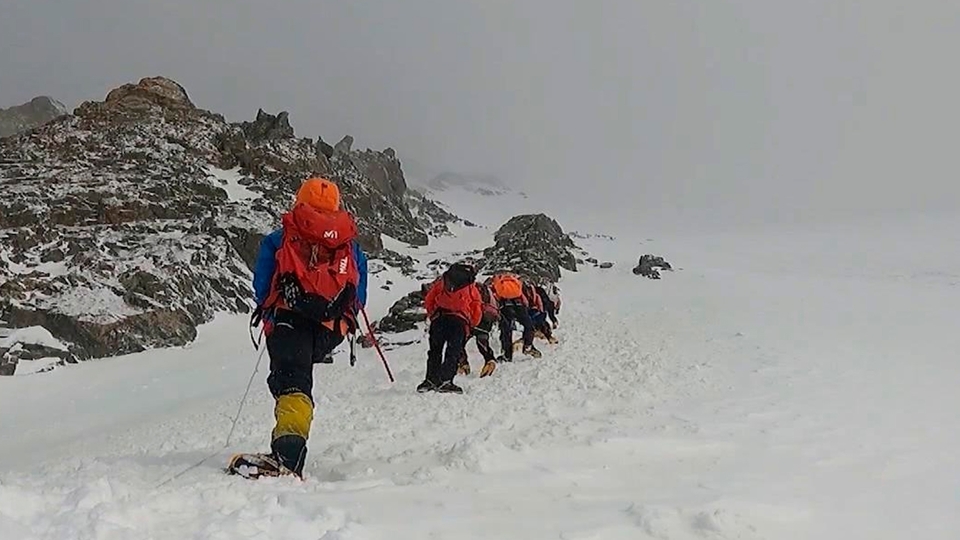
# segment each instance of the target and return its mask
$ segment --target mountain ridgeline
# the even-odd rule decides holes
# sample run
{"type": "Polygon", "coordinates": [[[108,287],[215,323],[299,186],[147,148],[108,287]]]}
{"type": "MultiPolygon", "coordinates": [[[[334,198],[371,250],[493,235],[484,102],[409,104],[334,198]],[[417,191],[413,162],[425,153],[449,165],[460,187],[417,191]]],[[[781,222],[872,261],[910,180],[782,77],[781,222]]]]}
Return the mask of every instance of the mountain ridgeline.
{"type": "MultiPolygon", "coordinates": [[[[210,320],[217,311],[244,312],[250,309],[250,272],[261,237],[278,224],[301,182],[311,175],[327,175],[341,186],[345,207],[356,216],[363,246],[375,259],[382,251],[381,233],[414,245],[424,245],[458,219],[424,197],[408,193],[400,162],[393,150],[355,150],[349,137],[332,147],[320,139],[296,138],[286,113],[272,115],[260,110],[253,122],[229,123],[222,116],[197,107],[180,84],[158,76],[111,90],[103,101],[84,102],[75,110],[0,141],[0,184],[5,195],[0,201],[0,325],[9,329],[40,325],[66,345],[65,360],[75,360],[134,352],[151,347],[181,345],[195,338],[197,325],[210,320]]],[[[27,353],[23,347],[0,350],[8,364],[27,353]]]]}
{"type": "MultiPolygon", "coordinates": [[[[394,150],[356,150],[349,135],[333,146],[320,139],[296,137],[286,112],[273,115],[260,109],[252,121],[228,122],[223,116],[196,106],[180,83],[154,76],[110,90],[103,101],[85,101],[71,113],[61,111],[0,140],[0,267],[0,374],[13,374],[18,361],[51,356],[69,362],[187,344],[195,338],[197,326],[211,320],[216,312],[247,313],[252,307],[251,270],[262,235],[276,227],[303,179],[322,174],[340,185],[344,207],[356,216],[363,248],[380,264],[412,269],[410,258],[383,248],[382,234],[413,246],[424,246],[463,221],[426,196],[408,188],[401,163],[394,150]],[[17,329],[39,327],[48,339],[15,339],[17,329]]],[[[522,260],[539,277],[556,281],[560,266],[575,269],[570,240],[549,217],[523,216],[497,233],[496,244],[483,254],[485,270],[514,268],[522,260]],[[531,242],[546,246],[548,263],[531,242]]]]}

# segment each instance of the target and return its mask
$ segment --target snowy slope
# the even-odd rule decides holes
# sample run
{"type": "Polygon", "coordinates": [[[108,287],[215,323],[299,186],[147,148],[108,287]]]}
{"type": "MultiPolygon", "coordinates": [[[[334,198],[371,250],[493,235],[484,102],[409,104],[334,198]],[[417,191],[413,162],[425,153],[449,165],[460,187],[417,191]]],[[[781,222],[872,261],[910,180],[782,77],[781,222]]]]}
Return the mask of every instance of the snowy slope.
{"type": "MultiPolygon", "coordinates": [[[[373,350],[362,350],[355,369],[340,354],[335,365],[316,367],[317,412],[305,483],[283,478],[252,483],[219,474],[230,451],[266,448],[272,419],[263,363],[229,449],[222,446],[255,360],[242,317],[223,316],[201,329],[199,341],[185,349],[156,351],[62,368],[50,373],[0,379],[0,539],[275,538],[279,539],[454,538],[671,539],[960,538],[960,478],[955,319],[959,260],[945,222],[919,221],[856,228],[646,239],[646,235],[579,241],[598,258],[615,262],[613,269],[565,274],[559,345],[543,345],[544,358],[503,365],[492,378],[462,377],[463,396],[419,395],[412,391],[424,374],[424,344],[390,352],[398,383],[390,385],[373,350]],[[641,252],[660,253],[681,269],[656,282],[632,276],[630,269],[641,252]],[[209,454],[216,457],[187,470],[209,454]]],[[[492,229],[465,228],[431,246],[405,249],[425,262],[433,255],[488,245],[492,229]]],[[[372,279],[371,315],[377,317],[408,287],[378,288],[384,281],[403,279],[386,270],[372,279]]],[[[500,216],[474,202],[475,215],[457,213],[495,228],[500,216]]]]}

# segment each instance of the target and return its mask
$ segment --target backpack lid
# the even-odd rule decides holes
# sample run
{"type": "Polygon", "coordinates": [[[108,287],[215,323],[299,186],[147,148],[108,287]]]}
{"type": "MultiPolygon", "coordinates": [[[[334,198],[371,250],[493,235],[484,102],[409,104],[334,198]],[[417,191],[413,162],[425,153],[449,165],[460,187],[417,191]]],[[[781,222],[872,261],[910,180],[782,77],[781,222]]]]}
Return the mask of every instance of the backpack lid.
{"type": "Polygon", "coordinates": [[[454,263],[443,273],[443,280],[445,289],[452,292],[467,286],[475,281],[477,272],[476,268],[470,265],[462,263],[454,263]]]}
{"type": "Polygon", "coordinates": [[[306,204],[297,204],[294,209],[284,215],[282,221],[284,230],[292,232],[299,237],[307,241],[319,244],[330,249],[337,249],[357,238],[358,230],[356,224],[350,215],[344,211],[326,212],[318,210],[306,204]]]}

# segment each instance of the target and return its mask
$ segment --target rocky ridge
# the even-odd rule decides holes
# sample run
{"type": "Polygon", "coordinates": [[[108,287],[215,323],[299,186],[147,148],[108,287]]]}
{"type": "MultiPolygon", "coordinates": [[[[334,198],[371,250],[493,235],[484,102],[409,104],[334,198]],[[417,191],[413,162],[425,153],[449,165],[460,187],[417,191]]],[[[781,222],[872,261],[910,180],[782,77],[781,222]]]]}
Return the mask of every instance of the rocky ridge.
{"type": "MultiPolygon", "coordinates": [[[[382,251],[381,233],[415,245],[423,245],[457,217],[433,210],[429,200],[407,191],[401,164],[394,151],[353,150],[349,137],[332,147],[320,139],[296,138],[286,113],[272,115],[260,110],[253,122],[229,123],[220,115],[196,107],[183,87],[169,79],[154,77],[111,90],[104,101],[85,102],[72,113],[0,141],[0,185],[5,195],[0,201],[0,328],[42,327],[68,346],[67,360],[85,359],[185,344],[195,338],[197,325],[210,320],[216,311],[246,312],[250,304],[250,270],[262,235],[275,227],[303,178],[323,173],[340,185],[345,207],[356,215],[363,245],[375,260],[382,251]]],[[[17,361],[10,348],[0,349],[0,365],[17,361]]]]}

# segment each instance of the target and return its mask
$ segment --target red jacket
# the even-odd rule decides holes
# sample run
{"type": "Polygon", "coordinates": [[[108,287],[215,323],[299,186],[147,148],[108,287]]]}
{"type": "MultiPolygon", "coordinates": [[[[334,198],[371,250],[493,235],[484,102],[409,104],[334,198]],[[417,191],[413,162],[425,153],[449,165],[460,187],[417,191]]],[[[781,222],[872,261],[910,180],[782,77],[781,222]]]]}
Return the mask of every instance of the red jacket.
{"type": "Polygon", "coordinates": [[[482,316],[483,306],[479,291],[476,283],[472,283],[456,291],[450,292],[445,289],[443,279],[439,279],[432,284],[425,297],[425,303],[428,319],[432,319],[441,313],[449,313],[459,317],[472,328],[480,323],[482,316]]]}

